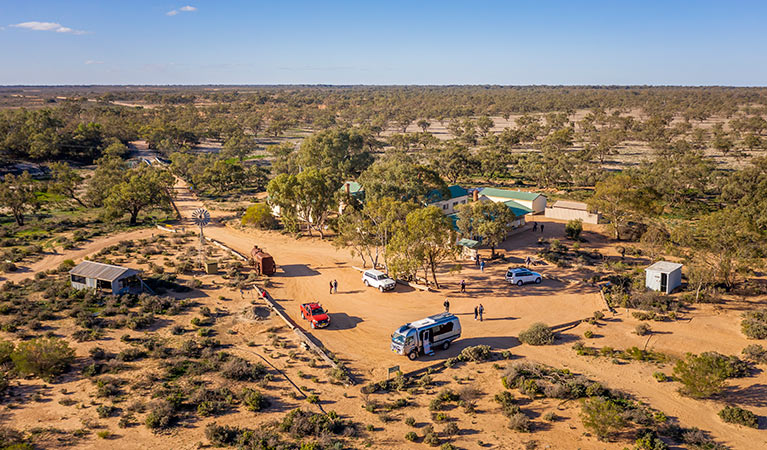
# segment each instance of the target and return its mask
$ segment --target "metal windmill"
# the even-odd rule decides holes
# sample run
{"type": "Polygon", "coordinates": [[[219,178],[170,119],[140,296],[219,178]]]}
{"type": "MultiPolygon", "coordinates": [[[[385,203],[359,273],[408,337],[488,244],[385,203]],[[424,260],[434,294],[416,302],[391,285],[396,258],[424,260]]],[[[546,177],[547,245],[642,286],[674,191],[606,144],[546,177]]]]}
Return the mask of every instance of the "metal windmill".
{"type": "Polygon", "coordinates": [[[205,240],[204,235],[204,227],[210,223],[211,219],[210,213],[204,208],[200,208],[195,210],[192,214],[192,219],[195,224],[199,227],[200,231],[200,256],[201,266],[205,267],[204,266],[204,244],[205,240]]]}

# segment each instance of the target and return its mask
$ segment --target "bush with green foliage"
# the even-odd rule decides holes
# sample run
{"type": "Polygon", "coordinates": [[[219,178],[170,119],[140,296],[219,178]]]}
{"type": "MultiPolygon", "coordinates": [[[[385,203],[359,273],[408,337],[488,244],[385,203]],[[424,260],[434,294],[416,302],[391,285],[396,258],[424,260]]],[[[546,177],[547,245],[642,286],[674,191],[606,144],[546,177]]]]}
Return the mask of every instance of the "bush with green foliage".
{"type": "Polygon", "coordinates": [[[464,348],[460,353],[459,358],[463,361],[469,361],[478,362],[485,361],[491,358],[492,354],[491,347],[488,345],[477,345],[464,348]]]}
{"type": "Polygon", "coordinates": [[[750,344],[741,351],[745,359],[752,362],[760,364],[767,364],[767,350],[762,346],[758,344],[750,344]]]}
{"type": "Polygon", "coordinates": [[[524,343],[531,345],[552,345],[556,337],[549,327],[543,323],[539,322],[533,324],[526,330],[519,333],[519,340],[524,343]]]}
{"type": "Polygon", "coordinates": [[[410,431],[405,434],[405,439],[411,442],[415,442],[418,438],[417,434],[413,431],[410,431]]]}
{"type": "Polygon", "coordinates": [[[767,308],[750,311],[743,312],[743,318],[741,322],[741,329],[744,335],[751,339],[767,339],[767,308]]]}
{"type": "Polygon", "coordinates": [[[260,411],[265,408],[269,407],[269,402],[267,398],[261,393],[259,391],[248,388],[244,388],[241,394],[241,399],[247,410],[252,411],[260,411]]]}
{"type": "Polygon", "coordinates": [[[753,428],[758,428],[758,416],[751,411],[735,406],[725,406],[718,414],[723,421],[753,428]]]}
{"type": "Polygon", "coordinates": [[[678,361],[673,370],[674,377],[684,385],[680,390],[683,394],[696,398],[706,398],[718,393],[724,389],[728,371],[726,364],[722,359],[706,353],[699,355],[688,353],[685,358],[678,361]]]}
{"type": "Polygon", "coordinates": [[[579,239],[583,229],[583,219],[574,219],[568,221],[565,227],[565,232],[568,238],[575,240],[579,239]]]}
{"type": "Polygon", "coordinates": [[[57,338],[49,337],[51,338],[37,338],[30,341],[22,342],[18,344],[11,354],[11,357],[17,370],[23,374],[31,374],[46,380],[49,380],[58,375],[68,370],[75,357],[75,353],[74,349],[70,348],[67,341],[57,338]]]}
{"type": "Polygon", "coordinates": [[[265,203],[256,203],[248,208],[243,215],[241,221],[242,225],[249,226],[247,225],[254,226],[260,229],[275,229],[277,222],[273,215],[270,207],[265,203]]]}
{"type": "Polygon", "coordinates": [[[622,408],[612,400],[604,397],[592,397],[581,401],[581,417],[585,428],[593,433],[601,440],[606,440],[621,430],[626,426],[622,408]]]}

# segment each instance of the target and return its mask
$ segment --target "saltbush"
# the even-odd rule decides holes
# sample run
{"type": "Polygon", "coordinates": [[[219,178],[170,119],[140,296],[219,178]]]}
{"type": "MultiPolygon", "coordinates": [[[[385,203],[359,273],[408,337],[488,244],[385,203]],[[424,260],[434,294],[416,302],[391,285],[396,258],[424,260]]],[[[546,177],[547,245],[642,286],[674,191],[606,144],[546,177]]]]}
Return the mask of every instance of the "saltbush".
{"type": "Polygon", "coordinates": [[[13,361],[17,370],[23,374],[31,374],[39,377],[48,380],[66,371],[70,366],[74,359],[75,351],[69,347],[68,342],[57,338],[39,338],[29,341],[19,343],[10,355],[13,361]]]}
{"type": "Polygon", "coordinates": [[[743,313],[743,318],[741,322],[741,329],[744,335],[751,339],[767,339],[767,308],[756,310],[743,313]]]}
{"type": "Polygon", "coordinates": [[[531,345],[549,345],[553,343],[555,338],[554,334],[548,326],[543,323],[539,322],[531,325],[527,330],[520,332],[519,336],[519,340],[524,343],[531,345]]]}
{"type": "Polygon", "coordinates": [[[718,414],[723,421],[753,428],[758,428],[758,416],[751,411],[735,406],[725,406],[718,414]]]}

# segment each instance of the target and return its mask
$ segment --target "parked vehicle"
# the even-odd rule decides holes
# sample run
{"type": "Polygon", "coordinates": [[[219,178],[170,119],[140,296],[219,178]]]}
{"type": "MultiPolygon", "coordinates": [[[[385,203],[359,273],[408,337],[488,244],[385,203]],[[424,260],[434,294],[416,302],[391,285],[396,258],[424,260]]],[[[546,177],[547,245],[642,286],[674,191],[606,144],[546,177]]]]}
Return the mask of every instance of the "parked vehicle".
{"type": "Polygon", "coordinates": [[[506,274],[505,278],[507,282],[520,286],[527,283],[532,283],[539,284],[542,282],[542,278],[541,274],[530,270],[526,268],[509,268],[506,274]]]}
{"type": "Polygon", "coordinates": [[[399,355],[407,355],[410,360],[415,360],[421,352],[432,355],[434,348],[440,347],[444,350],[448,349],[452,342],[461,336],[461,326],[458,317],[450,313],[444,312],[418,321],[406,324],[398,328],[392,335],[391,350],[399,355]]]}
{"type": "Polygon", "coordinates": [[[276,265],[272,256],[255,246],[254,246],[251,252],[251,261],[258,275],[263,275],[272,276],[276,271],[276,265]]]}
{"type": "Polygon", "coordinates": [[[304,319],[310,322],[311,328],[323,328],[329,326],[330,318],[326,311],[321,306],[321,305],[315,302],[305,303],[300,305],[300,313],[304,319]]]}
{"type": "Polygon", "coordinates": [[[395,289],[396,282],[383,272],[375,269],[371,269],[364,272],[362,276],[363,283],[368,287],[372,286],[378,289],[382,292],[395,289]]]}

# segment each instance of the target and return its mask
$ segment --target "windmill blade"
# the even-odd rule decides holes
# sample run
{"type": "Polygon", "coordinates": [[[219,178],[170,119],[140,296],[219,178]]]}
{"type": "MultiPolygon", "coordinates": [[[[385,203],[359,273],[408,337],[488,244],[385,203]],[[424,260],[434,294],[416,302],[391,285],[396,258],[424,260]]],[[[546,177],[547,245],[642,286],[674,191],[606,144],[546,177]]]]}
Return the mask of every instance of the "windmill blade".
{"type": "Polygon", "coordinates": [[[211,219],[210,213],[204,208],[196,209],[192,214],[192,218],[194,223],[200,227],[204,227],[210,223],[211,219]]]}

